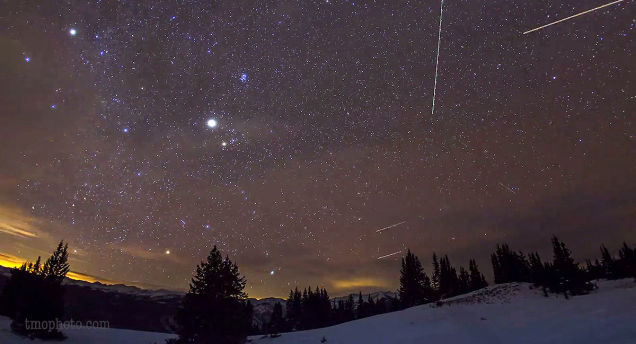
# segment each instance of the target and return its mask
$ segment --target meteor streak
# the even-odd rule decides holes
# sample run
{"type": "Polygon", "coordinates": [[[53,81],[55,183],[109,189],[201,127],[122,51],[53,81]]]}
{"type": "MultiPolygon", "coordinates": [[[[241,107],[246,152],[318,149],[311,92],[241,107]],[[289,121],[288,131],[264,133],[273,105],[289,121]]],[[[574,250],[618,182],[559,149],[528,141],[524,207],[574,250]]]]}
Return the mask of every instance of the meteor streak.
{"type": "Polygon", "coordinates": [[[377,260],[379,260],[390,257],[397,254],[401,253],[401,251],[396,251],[398,252],[391,253],[377,258],[377,260]]]}
{"type": "Polygon", "coordinates": [[[440,11],[439,29],[438,34],[438,42],[437,49],[436,64],[434,82],[433,96],[432,103],[432,108],[431,113],[433,116],[435,106],[436,90],[438,71],[439,62],[439,58],[441,39],[442,24],[443,6],[444,0],[441,0],[440,11]]]}
{"type": "Polygon", "coordinates": [[[407,221],[404,221],[397,223],[377,230],[376,231],[376,232],[380,232],[396,227],[405,223],[407,221]]]}
{"type": "Polygon", "coordinates": [[[505,185],[501,182],[499,182],[500,187],[501,186],[508,191],[514,194],[516,194],[516,192],[511,188],[505,185]]]}
{"type": "Polygon", "coordinates": [[[625,1],[623,0],[618,0],[610,3],[599,6],[579,13],[562,19],[556,21],[536,28],[522,33],[525,34],[523,35],[533,32],[547,27],[573,18],[589,13],[605,7],[613,5],[625,1]]]}

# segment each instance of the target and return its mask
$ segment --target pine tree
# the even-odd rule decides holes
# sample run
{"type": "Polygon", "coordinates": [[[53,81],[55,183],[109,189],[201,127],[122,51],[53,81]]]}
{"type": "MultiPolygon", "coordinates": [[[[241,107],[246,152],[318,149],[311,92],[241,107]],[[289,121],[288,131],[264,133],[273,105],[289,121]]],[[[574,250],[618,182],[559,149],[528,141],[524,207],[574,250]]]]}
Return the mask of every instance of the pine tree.
{"type": "Polygon", "coordinates": [[[513,282],[525,282],[529,281],[529,268],[527,260],[522,252],[514,252],[510,250],[507,244],[500,245],[497,245],[496,252],[491,255],[495,284],[513,282]]]}
{"type": "Polygon", "coordinates": [[[551,284],[551,289],[556,292],[562,292],[567,297],[569,293],[573,295],[582,294],[592,289],[592,285],[587,281],[583,272],[574,261],[569,250],[564,243],[555,236],[552,239],[554,257],[552,266],[553,272],[553,281],[551,284]]]}
{"type": "Polygon", "coordinates": [[[433,288],[431,282],[431,280],[426,273],[427,272],[423,272],[422,280],[422,284],[424,291],[424,302],[430,302],[437,299],[437,293],[433,288]]]}
{"type": "Polygon", "coordinates": [[[224,260],[215,245],[206,260],[197,266],[195,275],[192,279],[188,293],[184,296],[181,307],[177,313],[176,320],[178,326],[176,331],[179,336],[178,343],[243,343],[251,326],[252,320],[250,312],[250,306],[245,300],[247,296],[244,292],[246,281],[240,274],[237,266],[227,256],[224,260]]]}
{"type": "Polygon", "coordinates": [[[479,270],[477,263],[474,259],[469,259],[469,269],[470,277],[469,288],[471,291],[480,289],[486,287],[488,284],[483,274],[479,270]]]}
{"type": "Polygon", "coordinates": [[[428,279],[424,272],[418,257],[416,256],[408,250],[406,255],[401,262],[401,270],[399,296],[403,307],[409,307],[421,304],[427,301],[426,288],[425,284],[428,279]]]}
{"type": "Polygon", "coordinates": [[[545,265],[543,264],[539,255],[536,251],[528,256],[530,276],[529,280],[536,285],[544,285],[547,281],[548,277],[545,265]]]}
{"type": "Polygon", "coordinates": [[[625,241],[623,245],[619,251],[619,257],[620,257],[617,270],[621,277],[631,277],[636,278],[636,248],[630,248],[625,241]]]}
{"type": "Polygon", "coordinates": [[[460,267],[459,271],[458,282],[458,293],[461,294],[465,293],[469,291],[470,291],[470,278],[468,272],[463,268],[465,267],[460,267]]]}
{"type": "Polygon", "coordinates": [[[368,311],[368,316],[371,316],[377,314],[376,311],[377,307],[372,297],[371,298],[371,294],[369,294],[367,299],[368,311]]]}
{"type": "Polygon", "coordinates": [[[300,328],[305,330],[308,329],[313,328],[313,324],[311,324],[312,320],[312,311],[310,307],[309,301],[312,297],[313,291],[312,293],[311,287],[303,289],[301,304],[302,305],[301,309],[300,328]]]}
{"type": "Polygon", "coordinates": [[[592,280],[599,279],[604,277],[603,270],[603,269],[598,259],[595,259],[594,263],[590,259],[586,259],[586,266],[585,270],[587,275],[587,279],[592,280]]]}
{"type": "Polygon", "coordinates": [[[388,307],[391,303],[392,302],[390,298],[381,297],[375,300],[375,306],[373,310],[373,314],[382,314],[387,312],[388,311],[388,307]]]}
{"type": "Polygon", "coordinates": [[[344,300],[338,300],[337,305],[334,300],[333,314],[332,318],[334,323],[341,323],[345,321],[345,304],[344,300]]]}
{"type": "Polygon", "coordinates": [[[350,294],[344,304],[344,322],[354,320],[354,302],[353,295],[350,294]]]}
{"type": "Polygon", "coordinates": [[[602,244],[600,248],[601,252],[601,263],[603,271],[604,277],[609,279],[613,279],[618,278],[616,262],[615,261],[610,254],[608,249],[602,244]]]}
{"type": "Polygon", "coordinates": [[[460,290],[459,279],[456,270],[450,263],[448,256],[444,255],[439,261],[440,269],[440,273],[439,292],[441,297],[449,297],[454,296],[459,294],[460,290]]]}
{"type": "Polygon", "coordinates": [[[287,313],[287,317],[289,324],[291,330],[299,329],[302,314],[302,308],[301,293],[297,286],[294,290],[290,290],[290,295],[286,305],[287,313]]]}
{"type": "Polygon", "coordinates": [[[253,318],[254,320],[254,309],[252,304],[250,300],[247,300],[245,304],[245,308],[244,313],[245,318],[248,319],[248,323],[247,327],[248,327],[247,333],[252,333],[260,330],[258,325],[254,323],[253,318]]]}
{"type": "Polygon", "coordinates": [[[439,291],[440,285],[440,268],[439,264],[438,259],[435,253],[433,253],[433,266],[432,283],[432,288],[437,291],[439,291]]]}
{"type": "Polygon", "coordinates": [[[367,316],[366,311],[364,299],[362,298],[362,294],[360,290],[357,303],[356,314],[356,318],[358,319],[363,318],[367,316]]]}
{"type": "Polygon", "coordinates": [[[68,272],[70,267],[68,263],[68,245],[61,241],[52,255],[48,258],[43,267],[43,273],[46,278],[53,280],[60,283],[68,272]]]}
{"type": "Polygon", "coordinates": [[[274,334],[285,331],[285,321],[283,317],[282,306],[280,302],[276,302],[274,305],[272,315],[269,323],[267,327],[270,333],[274,334]]]}
{"type": "Polygon", "coordinates": [[[330,325],[331,321],[332,321],[331,316],[332,311],[331,306],[330,299],[327,290],[323,288],[320,291],[318,295],[318,327],[324,327],[330,325]]]}

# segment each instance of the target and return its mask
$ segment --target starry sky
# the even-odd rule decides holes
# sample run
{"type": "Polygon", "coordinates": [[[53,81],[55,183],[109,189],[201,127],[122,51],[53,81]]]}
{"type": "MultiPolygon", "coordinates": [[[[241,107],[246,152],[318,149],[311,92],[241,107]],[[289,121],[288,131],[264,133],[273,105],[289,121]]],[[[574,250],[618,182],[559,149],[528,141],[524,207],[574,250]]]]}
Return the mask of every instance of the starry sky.
{"type": "Polygon", "coordinates": [[[61,238],[70,242],[72,271],[90,278],[151,288],[185,289],[196,265],[215,244],[237,262],[248,280],[247,292],[253,297],[282,296],[295,286],[321,285],[335,295],[350,291],[393,290],[398,286],[399,258],[410,247],[428,266],[433,251],[449,254],[452,264],[464,265],[474,256],[487,274],[491,273],[488,257],[496,243],[506,241],[515,249],[547,251],[551,234],[559,235],[580,259],[596,255],[600,241],[616,248],[622,241],[636,242],[636,150],[634,144],[635,101],[634,2],[629,0],[526,35],[522,32],[603,4],[595,0],[485,1],[447,0],[444,4],[435,110],[431,113],[441,3],[434,1],[281,0],[277,1],[93,1],[4,1],[0,6],[0,260],[7,264],[48,254],[61,238]]]}

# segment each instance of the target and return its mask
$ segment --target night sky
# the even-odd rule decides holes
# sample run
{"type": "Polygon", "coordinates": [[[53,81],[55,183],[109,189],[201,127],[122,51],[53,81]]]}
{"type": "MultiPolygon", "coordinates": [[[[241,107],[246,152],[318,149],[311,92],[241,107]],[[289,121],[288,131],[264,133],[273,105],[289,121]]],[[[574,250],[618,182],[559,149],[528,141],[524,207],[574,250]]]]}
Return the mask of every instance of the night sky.
{"type": "Polygon", "coordinates": [[[615,249],[623,240],[636,241],[636,180],[635,113],[634,2],[629,0],[526,35],[522,32],[603,4],[594,0],[488,1],[445,0],[435,112],[431,113],[441,3],[434,1],[308,1],[3,1],[0,7],[0,260],[6,264],[49,254],[61,238],[70,241],[71,270],[104,280],[155,288],[185,289],[197,263],[216,245],[238,263],[247,278],[250,297],[283,296],[294,286],[321,285],[337,296],[349,291],[394,290],[398,286],[399,258],[409,248],[419,255],[428,270],[432,252],[448,254],[453,265],[466,265],[473,256],[489,276],[489,255],[496,243],[506,241],[515,249],[535,250],[548,255],[550,235],[558,234],[580,260],[597,254],[601,241],[615,249]]]}

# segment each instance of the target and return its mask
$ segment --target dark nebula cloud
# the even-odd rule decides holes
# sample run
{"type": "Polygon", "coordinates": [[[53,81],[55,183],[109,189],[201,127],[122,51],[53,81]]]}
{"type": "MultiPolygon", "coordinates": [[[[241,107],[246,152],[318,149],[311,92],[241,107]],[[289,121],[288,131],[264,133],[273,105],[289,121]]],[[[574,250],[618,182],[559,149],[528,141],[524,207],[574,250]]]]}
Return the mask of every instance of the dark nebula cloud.
{"type": "Polygon", "coordinates": [[[381,256],[411,248],[427,263],[433,251],[449,254],[453,264],[465,264],[473,256],[489,271],[488,254],[497,242],[508,241],[515,249],[546,250],[552,233],[562,236],[579,258],[595,255],[601,240],[611,246],[636,239],[636,152],[634,145],[634,114],[633,1],[627,1],[524,36],[524,31],[599,5],[596,1],[446,1],[444,11],[435,114],[430,114],[440,6],[436,1],[243,1],[13,1],[1,3],[0,45],[0,254],[27,260],[51,250],[62,237],[72,243],[72,270],[110,280],[153,287],[185,288],[195,266],[215,244],[239,263],[252,296],[280,296],[296,285],[321,285],[338,295],[350,290],[396,289],[399,254],[378,260],[381,256]],[[402,225],[380,232],[376,230],[405,221],[402,225]]]}

